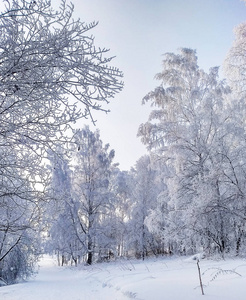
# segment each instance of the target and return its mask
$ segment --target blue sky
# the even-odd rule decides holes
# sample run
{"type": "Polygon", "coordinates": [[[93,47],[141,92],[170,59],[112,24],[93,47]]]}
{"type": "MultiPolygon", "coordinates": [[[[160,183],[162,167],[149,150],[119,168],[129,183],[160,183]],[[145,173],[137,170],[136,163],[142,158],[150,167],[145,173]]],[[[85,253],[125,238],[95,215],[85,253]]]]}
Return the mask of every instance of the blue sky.
{"type": "MultiPolygon", "coordinates": [[[[125,85],[124,90],[113,99],[107,108],[111,110],[110,114],[96,113],[97,126],[100,130],[103,143],[109,143],[116,152],[115,162],[119,162],[122,169],[128,169],[135,164],[136,160],[147,151],[136,136],[137,131],[140,124],[147,121],[151,108],[141,105],[141,99],[160,83],[153,78],[155,74],[161,71],[162,54],[169,52],[176,52],[179,47],[189,47],[197,50],[199,66],[207,71],[209,67],[222,65],[224,59],[234,39],[233,28],[240,23],[246,20],[246,5],[239,0],[101,0],[72,0],[75,6],[75,18],[79,17],[82,21],[89,22],[96,20],[100,24],[91,32],[95,37],[95,44],[101,47],[110,48],[109,54],[116,57],[111,64],[118,67],[124,72],[124,79],[125,85]]],[[[52,0],[52,3],[57,4],[58,0],[52,0]]],[[[77,126],[83,126],[82,120],[77,126]]]]}

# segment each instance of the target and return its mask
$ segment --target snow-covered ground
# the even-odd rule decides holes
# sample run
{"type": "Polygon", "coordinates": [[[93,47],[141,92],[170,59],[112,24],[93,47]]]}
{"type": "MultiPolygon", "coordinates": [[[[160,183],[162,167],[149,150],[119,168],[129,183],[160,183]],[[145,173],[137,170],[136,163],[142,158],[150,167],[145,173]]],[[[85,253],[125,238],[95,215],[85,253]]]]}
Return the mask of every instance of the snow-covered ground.
{"type": "Polygon", "coordinates": [[[144,261],[132,261],[126,260],[108,263],[97,264],[92,266],[85,266],[76,268],[62,267],[57,267],[54,260],[50,257],[46,256],[40,261],[40,269],[38,274],[27,282],[0,288],[0,300],[115,300],[125,299],[166,300],[193,300],[197,299],[222,300],[246,300],[246,294],[245,290],[246,280],[246,260],[241,259],[229,260],[201,260],[200,263],[202,274],[205,296],[201,296],[197,266],[196,261],[190,258],[167,258],[151,259],[144,261]]]}

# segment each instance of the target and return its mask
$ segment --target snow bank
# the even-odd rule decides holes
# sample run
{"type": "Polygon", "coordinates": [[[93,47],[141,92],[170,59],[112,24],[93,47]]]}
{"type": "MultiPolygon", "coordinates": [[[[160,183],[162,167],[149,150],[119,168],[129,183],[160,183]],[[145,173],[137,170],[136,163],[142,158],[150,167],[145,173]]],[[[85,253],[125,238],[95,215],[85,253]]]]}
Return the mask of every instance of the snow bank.
{"type": "Polygon", "coordinates": [[[28,282],[0,288],[0,300],[117,300],[124,299],[159,300],[167,299],[176,300],[189,300],[206,299],[227,300],[231,299],[244,300],[245,296],[246,261],[242,259],[221,261],[202,260],[200,263],[202,274],[205,296],[201,295],[196,260],[190,259],[174,258],[170,259],[162,258],[156,260],[152,259],[144,261],[132,261],[124,260],[115,262],[98,264],[90,266],[81,266],[77,268],[57,267],[53,259],[46,256],[40,263],[40,270],[38,275],[28,282]]]}

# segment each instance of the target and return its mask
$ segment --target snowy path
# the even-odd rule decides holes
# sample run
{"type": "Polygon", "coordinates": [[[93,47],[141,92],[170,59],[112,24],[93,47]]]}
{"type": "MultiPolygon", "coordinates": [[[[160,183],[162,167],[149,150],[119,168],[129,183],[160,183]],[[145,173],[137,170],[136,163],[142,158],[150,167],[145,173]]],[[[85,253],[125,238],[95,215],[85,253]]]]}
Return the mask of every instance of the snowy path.
{"type": "Polygon", "coordinates": [[[74,300],[93,300],[122,299],[126,299],[123,295],[117,296],[117,290],[112,296],[112,291],[109,289],[105,289],[99,281],[94,277],[97,272],[93,271],[87,272],[78,271],[64,267],[56,267],[54,259],[47,257],[40,262],[40,269],[37,276],[27,282],[9,286],[0,288],[0,300],[74,300]]]}
{"type": "Polygon", "coordinates": [[[195,260],[189,259],[183,259],[179,258],[169,259],[162,258],[157,260],[152,259],[144,262],[140,261],[120,261],[112,263],[103,263],[87,267],[83,266],[76,268],[57,267],[53,259],[46,256],[40,263],[40,270],[37,276],[28,282],[0,288],[0,300],[124,300],[128,299],[145,300],[195,300],[199,299],[216,300],[246,300],[246,295],[245,287],[246,281],[246,261],[242,259],[240,260],[212,261],[206,260],[200,262],[202,272],[206,272],[202,275],[204,285],[206,285],[205,292],[205,296],[202,296],[199,287],[199,282],[197,269],[195,260]]]}

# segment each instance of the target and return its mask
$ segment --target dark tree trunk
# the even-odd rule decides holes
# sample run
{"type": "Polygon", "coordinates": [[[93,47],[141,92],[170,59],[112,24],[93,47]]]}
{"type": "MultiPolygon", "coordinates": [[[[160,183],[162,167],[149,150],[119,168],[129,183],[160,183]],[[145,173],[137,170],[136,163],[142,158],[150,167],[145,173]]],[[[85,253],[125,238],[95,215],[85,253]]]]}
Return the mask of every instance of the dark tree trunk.
{"type": "Polygon", "coordinates": [[[88,248],[88,253],[87,260],[87,264],[90,265],[92,264],[93,255],[92,250],[92,239],[90,235],[88,237],[88,246],[87,244],[88,248]]]}

